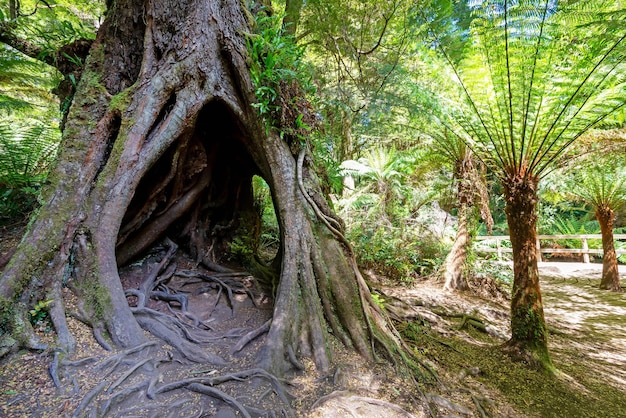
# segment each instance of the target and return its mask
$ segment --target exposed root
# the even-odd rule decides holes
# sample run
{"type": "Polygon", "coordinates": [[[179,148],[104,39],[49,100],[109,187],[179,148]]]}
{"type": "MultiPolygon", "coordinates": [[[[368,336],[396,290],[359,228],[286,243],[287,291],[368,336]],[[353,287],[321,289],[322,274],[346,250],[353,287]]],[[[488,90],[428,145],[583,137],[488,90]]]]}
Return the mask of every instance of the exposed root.
{"type": "Polygon", "coordinates": [[[117,392],[103,403],[100,409],[101,416],[106,416],[112,406],[120,403],[134,394],[141,391],[151,383],[151,381],[147,382],[142,382],[117,392]]]}
{"type": "Polygon", "coordinates": [[[234,398],[219,390],[212,387],[197,383],[192,383],[187,386],[188,389],[197,392],[208,395],[223,401],[232,406],[240,412],[243,416],[247,418],[251,418],[251,416],[248,412],[245,407],[234,398]]]}
{"type": "Polygon", "coordinates": [[[137,370],[144,365],[153,360],[149,359],[143,359],[135,364],[135,365],[131,367],[119,378],[113,383],[109,387],[105,393],[110,394],[137,370]]]}
{"type": "Polygon", "coordinates": [[[251,331],[242,337],[237,343],[231,350],[230,353],[233,354],[238,352],[242,350],[246,345],[259,336],[269,331],[271,324],[272,320],[270,319],[261,326],[256,329],[251,331]]]}
{"type": "MultiPolygon", "coordinates": [[[[303,164],[307,149],[303,147],[299,153],[296,168],[296,176],[299,189],[319,219],[328,229],[345,247],[349,263],[357,280],[363,313],[365,318],[372,346],[371,355],[376,355],[374,344],[378,343],[386,352],[390,360],[395,362],[398,358],[415,371],[417,371],[416,362],[425,368],[432,374],[432,368],[417,358],[411,350],[407,347],[402,338],[388,317],[373,300],[369,288],[358,267],[352,247],[341,231],[342,227],[335,219],[323,213],[317,204],[308,193],[303,184],[303,164]]],[[[367,352],[361,352],[365,357],[370,357],[367,352]]]]}
{"type": "Polygon", "coordinates": [[[53,359],[50,364],[49,369],[49,373],[57,389],[61,389],[61,385],[59,377],[59,351],[55,350],[53,357],[53,359]]]}
{"type": "Polygon", "coordinates": [[[172,346],[178,350],[187,360],[199,363],[209,363],[222,366],[227,364],[223,358],[207,351],[206,348],[199,347],[195,344],[188,341],[181,332],[169,325],[163,323],[156,318],[144,314],[147,310],[135,311],[135,316],[141,327],[172,346]]]}
{"type": "Polygon", "coordinates": [[[156,342],[152,341],[148,341],[148,342],[121,352],[118,354],[110,357],[103,361],[98,365],[95,366],[95,370],[101,371],[109,367],[111,368],[110,373],[119,365],[122,360],[129,356],[139,352],[146,348],[151,347],[156,345],[156,342]]]}
{"type": "Polygon", "coordinates": [[[83,411],[91,402],[96,396],[102,392],[105,387],[109,382],[104,380],[87,394],[83,399],[77,408],[72,415],[72,418],[77,418],[83,416],[83,411]]]}
{"type": "Polygon", "coordinates": [[[287,352],[290,363],[298,370],[302,371],[305,370],[305,366],[298,360],[292,346],[288,344],[287,348],[287,352]]]}
{"type": "Polygon", "coordinates": [[[107,351],[113,351],[113,347],[109,344],[103,336],[102,334],[103,330],[103,325],[99,324],[93,327],[93,334],[94,338],[98,343],[101,347],[107,351]]]}

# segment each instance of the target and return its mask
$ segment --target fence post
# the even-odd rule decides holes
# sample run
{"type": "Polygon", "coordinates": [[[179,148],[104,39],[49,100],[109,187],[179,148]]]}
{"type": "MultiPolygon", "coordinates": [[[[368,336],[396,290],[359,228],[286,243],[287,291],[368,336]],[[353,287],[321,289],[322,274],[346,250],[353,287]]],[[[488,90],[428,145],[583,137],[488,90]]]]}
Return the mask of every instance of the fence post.
{"type": "Polygon", "coordinates": [[[589,250],[588,245],[587,238],[582,238],[582,248],[584,252],[583,253],[583,262],[586,263],[590,263],[590,260],[589,253],[585,251],[589,250]]]}
{"type": "Polygon", "coordinates": [[[500,245],[501,240],[498,238],[496,239],[497,253],[497,257],[498,261],[501,261],[502,257],[501,243],[500,245]]]}
{"type": "Polygon", "coordinates": [[[538,262],[542,262],[542,257],[540,244],[540,240],[538,237],[536,240],[536,246],[537,260],[538,262]]]}

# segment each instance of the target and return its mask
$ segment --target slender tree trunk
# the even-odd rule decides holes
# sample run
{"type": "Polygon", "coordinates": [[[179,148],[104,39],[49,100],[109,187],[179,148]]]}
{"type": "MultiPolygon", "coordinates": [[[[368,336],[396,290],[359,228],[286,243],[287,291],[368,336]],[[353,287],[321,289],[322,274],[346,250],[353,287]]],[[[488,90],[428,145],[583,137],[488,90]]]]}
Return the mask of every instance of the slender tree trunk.
{"type": "Polygon", "coordinates": [[[514,278],[513,282],[511,306],[511,322],[512,336],[507,345],[516,354],[541,367],[550,370],[552,367],[547,345],[548,339],[548,332],[545,322],[539,282],[536,246],[536,232],[537,220],[536,207],[538,202],[537,191],[538,179],[531,177],[516,174],[508,176],[503,183],[506,202],[506,212],[513,253],[514,278]]]}
{"type": "Polygon", "coordinates": [[[445,280],[444,289],[449,290],[468,290],[466,261],[471,244],[469,227],[470,219],[472,215],[473,193],[475,186],[471,184],[472,178],[472,173],[475,169],[469,150],[456,164],[454,172],[454,177],[458,182],[457,190],[458,212],[458,223],[456,236],[452,247],[442,267],[442,276],[445,280]]]}
{"type": "Polygon", "coordinates": [[[469,216],[471,216],[471,209],[464,204],[459,206],[458,219],[458,223],[456,236],[452,247],[443,264],[443,277],[445,281],[444,289],[449,290],[467,290],[468,286],[466,276],[466,265],[467,256],[471,242],[468,226],[469,222],[469,216]]]}
{"type": "Polygon", "coordinates": [[[15,20],[17,17],[18,9],[17,4],[18,6],[17,0],[9,0],[9,17],[11,20],[15,20]]]}
{"type": "Polygon", "coordinates": [[[601,206],[596,209],[596,217],[600,225],[602,237],[603,251],[603,268],[600,288],[617,292],[621,292],[620,280],[618,266],[617,257],[614,244],[613,233],[613,226],[615,213],[612,209],[606,206],[601,206]]]}
{"type": "Polygon", "coordinates": [[[283,27],[285,28],[286,32],[292,35],[296,35],[300,18],[301,9],[303,4],[303,0],[286,0],[285,7],[285,16],[283,22],[283,27]]]}

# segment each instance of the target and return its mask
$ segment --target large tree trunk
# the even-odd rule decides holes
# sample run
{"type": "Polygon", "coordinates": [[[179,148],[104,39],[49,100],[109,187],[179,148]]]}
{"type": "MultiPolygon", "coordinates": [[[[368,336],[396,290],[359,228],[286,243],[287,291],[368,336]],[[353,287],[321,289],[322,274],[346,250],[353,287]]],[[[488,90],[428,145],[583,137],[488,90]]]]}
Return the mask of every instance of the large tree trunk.
{"type": "Polygon", "coordinates": [[[620,280],[616,253],[614,244],[613,233],[613,226],[615,213],[612,209],[606,206],[599,206],[596,210],[596,217],[600,225],[602,237],[603,251],[603,268],[600,288],[617,292],[621,292],[620,280]]]}
{"type": "Polygon", "coordinates": [[[548,339],[548,333],[544,317],[539,281],[536,246],[536,232],[537,220],[536,207],[538,202],[537,191],[538,179],[528,175],[512,174],[503,181],[506,203],[506,212],[513,253],[514,278],[513,282],[511,306],[511,320],[512,336],[507,345],[514,352],[534,364],[549,370],[552,368],[547,345],[548,339]]]}
{"type": "Polygon", "coordinates": [[[45,202],[0,281],[3,325],[21,346],[39,347],[25,315],[38,300],[55,300],[53,320],[63,349],[71,350],[74,343],[65,323],[62,286],[67,284],[82,302],[81,308],[95,328],[104,327],[117,347],[137,346],[146,338],[127,303],[117,267],[129,262],[166,235],[172,237],[198,260],[209,264],[219,260],[236,233],[242,234],[253,213],[251,177],[260,174],[270,185],[281,232],[281,251],[275,264],[280,266],[273,321],[264,347],[259,352],[257,361],[267,369],[281,374],[294,367],[294,355],[311,356],[319,369],[328,370],[331,360],[331,338],[337,338],[367,359],[372,359],[374,339],[390,352],[401,343],[391,335],[371,298],[324,196],[306,145],[280,138],[273,129],[268,131],[252,105],[255,99],[246,62],[245,33],[249,33],[249,13],[240,1],[121,0],[113,3],[91,49],[66,125],[58,164],[43,195],[45,202]]]}

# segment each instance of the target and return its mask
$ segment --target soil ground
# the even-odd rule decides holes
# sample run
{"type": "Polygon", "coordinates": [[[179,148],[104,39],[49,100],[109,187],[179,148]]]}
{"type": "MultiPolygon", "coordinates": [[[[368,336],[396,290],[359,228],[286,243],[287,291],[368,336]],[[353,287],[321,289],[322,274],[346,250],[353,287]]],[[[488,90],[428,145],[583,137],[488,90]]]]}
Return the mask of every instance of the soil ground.
{"type": "MultiPolygon", "coordinates": [[[[386,279],[369,274],[373,289],[389,311],[406,321],[397,325],[426,366],[422,377],[413,380],[385,362],[371,365],[339,349],[333,370],[319,374],[309,362],[303,363],[304,371],[289,377],[289,382],[277,381],[254,370],[254,352],[266,336],[262,334],[239,352],[232,353],[233,345],[246,333],[261,326],[271,314],[269,299],[260,291],[235,293],[230,300],[215,287],[205,291],[189,290],[189,311],[212,329],[194,335],[208,339],[221,336],[206,344],[207,350],[224,360],[223,364],[191,362],[177,357],[171,345],[155,340],[137,352],[106,351],[94,342],[90,329],[72,318],[67,319],[77,339],[77,352],[64,359],[65,368],[59,371],[60,388],[55,387],[49,370],[57,354],[52,350],[16,353],[0,361],[0,417],[132,416],[209,416],[228,417],[243,416],[236,403],[247,404],[250,416],[393,417],[425,416],[524,417],[626,417],[626,295],[598,290],[600,266],[574,263],[542,263],[540,267],[546,319],[551,333],[550,347],[557,374],[549,375],[512,360],[499,349],[509,334],[509,308],[505,293],[485,285],[490,279],[481,278],[480,292],[454,293],[442,292],[442,284],[434,279],[417,280],[412,286],[391,286],[386,279]],[[148,396],[170,383],[202,378],[203,387],[219,389],[219,395],[211,397],[196,390],[172,390],[155,397],[148,396]],[[224,383],[210,381],[220,376],[237,376],[224,383]],[[476,325],[485,325],[483,333],[476,325]]],[[[136,286],[150,266],[148,261],[133,266],[124,273],[127,286],[136,286]]],[[[151,301],[147,306],[166,315],[181,315],[176,306],[170,307],[164,302],[151,301]]],[[[52,343],[55,334],[44,320],[37,327],[42,339],[52,343]]],[[[19,241],[3,232],[0,254],[19,241]]],[[[184,257],[178,259],[179,269],[188,269],[184,257]]],[[[186,287],[185,281],[170,286],[186,287]]],[[[191,286],[205,286],[201,280],[191,286]]]]}

